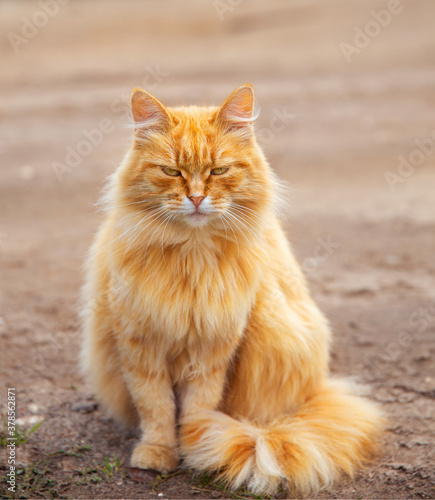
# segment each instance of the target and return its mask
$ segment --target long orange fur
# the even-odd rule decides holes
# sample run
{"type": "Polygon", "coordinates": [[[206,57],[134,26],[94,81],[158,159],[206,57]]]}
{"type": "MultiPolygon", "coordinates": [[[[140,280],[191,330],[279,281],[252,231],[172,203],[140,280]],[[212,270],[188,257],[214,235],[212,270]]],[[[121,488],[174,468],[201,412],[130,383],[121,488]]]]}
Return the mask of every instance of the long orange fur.
{"type": "Polygon", "coordinates": [[[81,363],[99,399],[114,418],[128,425],[139,425],[143,434],[133,453],[130,465],[167,472],[177,467],[181,455],[187,465],[201,470],[217,470],[233,489],[245,484],[253,493],[274,493],[283,482],[302,494],[328,486],[342,472],[350,474],[370,456],[384,420],[376,405],[353,394],[351,385],[328,377],[328,354],[331,334],[326,320],[311,299],[304,278],[288,244],[276,212],[280,184],[257,144],[253,127],[254,94],[249,84],[235,90],[220,107],[191,107],[167,108],[145,91],[134,90],[131,109],[135,123],[134,141],[126,159],[111,179],[106,197],[107,215],[92,246],[87,281],[84,290],[84,339],[81,363]]]}

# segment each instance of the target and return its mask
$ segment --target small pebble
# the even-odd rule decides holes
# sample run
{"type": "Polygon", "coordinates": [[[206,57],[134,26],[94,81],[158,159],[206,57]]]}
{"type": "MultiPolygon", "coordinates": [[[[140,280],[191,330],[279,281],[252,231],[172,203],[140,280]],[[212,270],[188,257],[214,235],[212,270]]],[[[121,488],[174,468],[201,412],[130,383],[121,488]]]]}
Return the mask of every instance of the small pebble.
{"type": "Polygon", "coordinates": [[[33,426],[40,422],[44,421],[44,417],[40,415],[33,415],[29,416],[23,417],[16,419],[15,423],[20,426],[23,427],[28,427],[33,426]]]}
{"type": "Polygon", "coordinates": [[[25,180],[32,180],[35,176],[35,169],[34,167],[30,165],[26,165],[26,166],[21,167],[19,171],[20,175],[21,178],[25,180]]]}
{"type": "Polygon", "coordinates": [[[39,410],[39,407],[34,403],[30,403],[27,408],[28,408],[29,412],[33,414],[37,414],[39,410]]]}

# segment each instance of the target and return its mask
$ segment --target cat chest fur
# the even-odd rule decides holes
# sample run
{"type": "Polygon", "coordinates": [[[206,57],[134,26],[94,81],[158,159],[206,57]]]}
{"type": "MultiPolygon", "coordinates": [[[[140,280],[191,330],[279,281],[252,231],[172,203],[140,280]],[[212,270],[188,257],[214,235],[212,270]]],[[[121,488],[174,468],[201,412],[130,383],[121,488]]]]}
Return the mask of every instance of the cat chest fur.
{"type": "Polygon", "coordinates": [[[145,263],[140,262],[141,272],[130,267],[130,272],[121,272],[118,278],[118,286],[114,288],[113,295],[118,311],[123,311],[123,322],[129,331],[135,335],[141,334],[148,340],[164,341],[169,350],[179,351],[198,341],[222,342],[227,338],[230,342],[235,335],[240,335],[243,329],[254,300],[259,280],[258,266],[253,265],[252,258],[248,262],[237,257],[221,259],[216,255],[191,251],[186,256],[174,253],[162,254],[161,249],[150,252],[149,257],[145,263]]]}

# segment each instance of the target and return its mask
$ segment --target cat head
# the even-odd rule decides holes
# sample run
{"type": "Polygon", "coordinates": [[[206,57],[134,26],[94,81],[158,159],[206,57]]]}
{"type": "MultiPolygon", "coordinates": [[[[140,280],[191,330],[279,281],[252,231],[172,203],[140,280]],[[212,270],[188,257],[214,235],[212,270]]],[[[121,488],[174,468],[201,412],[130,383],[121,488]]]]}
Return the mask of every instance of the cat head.
{"type": "Polygon", "coordinates": [[[270,209],[274,201],[274,177],[255,139],[254,126],[254,93],[251,85],[243,85],[235,90],[220,107],[166,107],[148,92],[138,89],[133,90],[131,106],[134,123],[134,139],[132,148],[116,179],[116,205],[141,213],[149,213],[151,217],[170,227],[176,225],[185,229],[196,230],[224,231],[229,234],[254,232],[264,219],[263,215],[270,209]]]}

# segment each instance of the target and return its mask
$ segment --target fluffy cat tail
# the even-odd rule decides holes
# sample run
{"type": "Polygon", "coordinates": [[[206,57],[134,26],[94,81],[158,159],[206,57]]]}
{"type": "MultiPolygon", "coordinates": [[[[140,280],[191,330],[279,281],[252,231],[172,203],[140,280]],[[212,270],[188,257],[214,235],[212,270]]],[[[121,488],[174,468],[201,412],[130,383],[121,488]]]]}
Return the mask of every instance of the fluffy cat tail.
{"type": "Polygon", "coordinates": [[[244,485],[254,494],[274,494],[283,482],[292,491],[307,493],[329,486],[342,472],[352,475],[355,468],[369,459],[376,444],[376,438],[386,423],[375,403],[351,394],[348,385],[339,381],[328,381],[292,416],[286,415],[264,426],[236,419],[217,411],[210,411],[186,418],[181,428],[181,446],[186,465],[195,469],[219,471],[231,489],[236,489],[244,485]]]}

